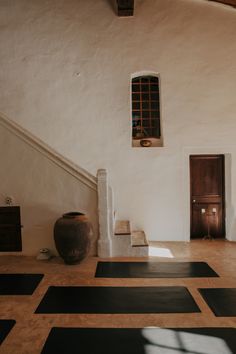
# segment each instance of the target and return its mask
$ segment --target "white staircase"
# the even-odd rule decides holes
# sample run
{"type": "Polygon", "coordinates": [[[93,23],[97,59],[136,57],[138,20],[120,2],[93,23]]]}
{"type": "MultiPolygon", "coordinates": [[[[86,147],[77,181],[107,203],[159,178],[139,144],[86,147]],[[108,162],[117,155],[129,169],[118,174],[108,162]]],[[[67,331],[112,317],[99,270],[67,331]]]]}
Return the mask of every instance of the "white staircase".
{"type": "Polygon", "coordinates": [[[138,230],[132,231],[130,223],[128,220],[115,220],[113,196],[113,192],[108,180],[108,174],[106,169],[99,169],[97,173],[98,195],[98,208],[100,236],[98,242],[98,256],[102,258],[111,257],[147,257],[149,252],[149,246],[145,234],[143,230],[138,230]]]}
{"type": "Polygon", "coordinates": [[[145,235],[144,231],[140,230],[135,230],[137,231],[132,231],[131,236],[131,243],[132,247],[144,247],[148,246],[148,242],[145,235]]]}
{"type": "Polygon", "coordinates": [[[145,233],[142,230],[132,231],[131,230],[130,222],[127,220],[115,220],[115,227],[114,234],[112,238],[112,256],[120,256],[143,257],[148,256],[148,252],[149,248],[145,233]]]}

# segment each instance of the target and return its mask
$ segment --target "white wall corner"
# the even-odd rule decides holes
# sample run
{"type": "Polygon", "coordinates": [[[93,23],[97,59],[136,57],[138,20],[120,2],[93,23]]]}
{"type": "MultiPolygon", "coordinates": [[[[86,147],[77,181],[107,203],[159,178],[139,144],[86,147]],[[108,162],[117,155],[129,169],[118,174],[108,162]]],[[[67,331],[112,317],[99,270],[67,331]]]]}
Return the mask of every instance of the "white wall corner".
{"type": "Polygon", "coordinates": [[[98,257],[109,257],[112,255],[111,236],[111,232],[113,232],[112,228],[111,220],[110,216],[112,212],[109,207],[112,207],[111,201],[113,197],[109,196],[110,188],[108,185],[108,177],[106,169],[99,169],[97,172],[97,180],[98,202],[98,212],[99,228],[98,251],[98,257]]]}

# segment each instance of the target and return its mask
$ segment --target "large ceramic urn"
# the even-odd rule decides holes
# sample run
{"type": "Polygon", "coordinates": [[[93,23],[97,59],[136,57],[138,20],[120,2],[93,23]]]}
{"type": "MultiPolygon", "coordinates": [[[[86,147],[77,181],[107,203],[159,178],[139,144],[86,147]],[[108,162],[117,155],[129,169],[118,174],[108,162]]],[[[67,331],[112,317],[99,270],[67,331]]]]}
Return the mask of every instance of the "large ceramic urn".
{"type": "Polygon", "coordinates": [[[66,264],[76,264],[81,262],[88,254],[90,248],[92,233],[92,228],[91,224],[85,214],[78,212],[68,212],[70,213],[63,214],[63,216],[57,220],[54,226],[54,237],[56,248],[59,254],[63,259],[66,264]]]}

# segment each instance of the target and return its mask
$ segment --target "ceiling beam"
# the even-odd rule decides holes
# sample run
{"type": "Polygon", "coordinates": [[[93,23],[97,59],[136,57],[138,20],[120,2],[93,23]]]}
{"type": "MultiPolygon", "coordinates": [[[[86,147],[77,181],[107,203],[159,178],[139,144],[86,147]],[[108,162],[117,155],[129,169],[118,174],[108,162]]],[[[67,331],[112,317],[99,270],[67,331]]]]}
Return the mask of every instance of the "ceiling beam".
{"type": "Polygon", "coordinates": [[[212,1],[220,3],[227,5],[229,5],[235,7],[236,7],[236,0],[209,0],[207,1],[212,1]]]}
{"type": "Polygon", "coordinates": [[[134,12],[134,0],[117,0],[118,12],[118,16],[133,16],[134,12]]]}

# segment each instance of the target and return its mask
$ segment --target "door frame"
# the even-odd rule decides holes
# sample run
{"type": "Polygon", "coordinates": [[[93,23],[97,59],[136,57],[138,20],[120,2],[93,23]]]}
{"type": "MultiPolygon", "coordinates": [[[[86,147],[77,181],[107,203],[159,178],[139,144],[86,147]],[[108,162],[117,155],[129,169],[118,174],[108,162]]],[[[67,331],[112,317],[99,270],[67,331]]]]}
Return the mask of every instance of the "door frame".
{"type": "Polygon", "coordinates": [[[220,237],[219,239],[226,239],[225,216],[225,154],[191,154],[189,157],[189,163],[190,177],[189,181],[190,185],[190,200],[189,198],[190,206],[190,240],[194,239],[195,238],[191,238],[191,232],[193,219],[192,221],[193,214],[192,211],[192,194],[191,175],[191,167],[190,165],[191,157],[195,156],[196,157],[207,157],[205,158],[214,157],[220,157],[222,158],[221,162],[222,160],[222,228],[224,233],[224,237],[220,237]]]}
{"type": "Polygon", "coordinates": [[[183,210],[182,222],[183,236],[182,241],[189,242],[190,240],[190,215],[191,211],[190,200],[190,164],[189,160],[191,155],[224,155],[225,163],[225,239],[230,241],[235,240],[235,236],[233,231],[234,215],[234,208],[232,204],[232,197],[231,174],[231,156],[233,152],[232,148],[221,148],[223,149],[215,148],[185,147],[182,151],[182,159],[181,163],[182,167],[182,195],[183,197],[181,201],[183,210]]]}

